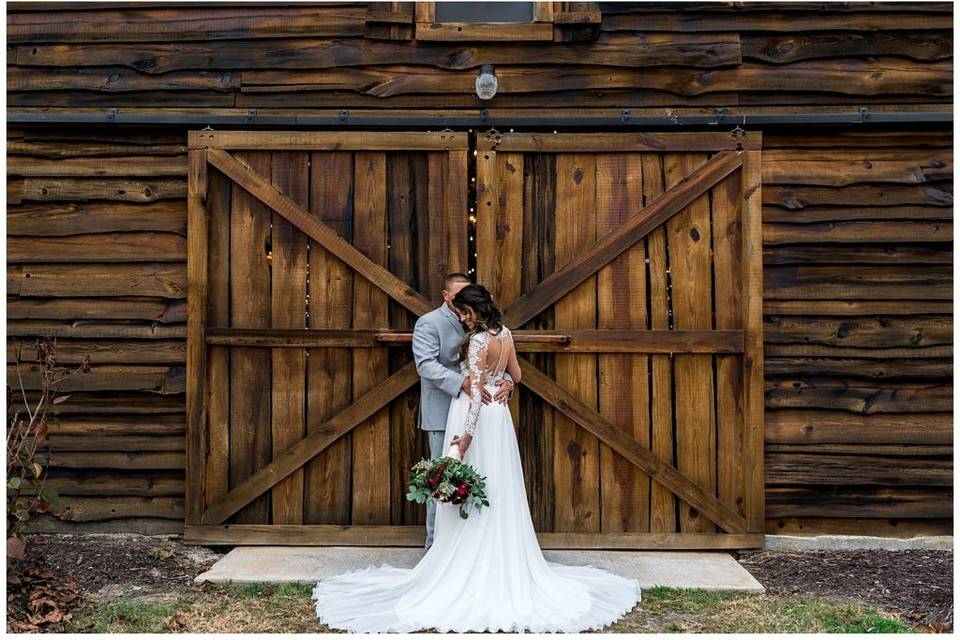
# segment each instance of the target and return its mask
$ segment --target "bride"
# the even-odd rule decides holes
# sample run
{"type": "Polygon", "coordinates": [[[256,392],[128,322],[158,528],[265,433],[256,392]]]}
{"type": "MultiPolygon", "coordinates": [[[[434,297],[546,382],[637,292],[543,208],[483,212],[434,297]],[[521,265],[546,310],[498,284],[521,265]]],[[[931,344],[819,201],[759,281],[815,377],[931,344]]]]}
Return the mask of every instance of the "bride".
{"type": "Polygon", "coordinates": [[[522,378],[511,334],[485,287],[472,284],[461,289],[452,302],[468,330],[460,351],[460,369],[469,374],[471,395],[461,394],[451,402],[444,435],[445,449],[457,445],[463,461],[474,466],[485,481],[490,506],[461,519],[458,506],[446,502],[437,505],[434,543],[414,568],[406,569],[384,564],[323,579],[312,590],[319,621],[332,628],[356,632],[411,632],[433,628],[440,632],[576,632],[605,627],[632,609],[641,600],[640,583],[589,565],[572,566],[546,561],[539,546],[530,515],[512,417],[506,403],[481,403],[481,384],[495,393],[496,383],[507,370],[517,383],[522,378]]]}

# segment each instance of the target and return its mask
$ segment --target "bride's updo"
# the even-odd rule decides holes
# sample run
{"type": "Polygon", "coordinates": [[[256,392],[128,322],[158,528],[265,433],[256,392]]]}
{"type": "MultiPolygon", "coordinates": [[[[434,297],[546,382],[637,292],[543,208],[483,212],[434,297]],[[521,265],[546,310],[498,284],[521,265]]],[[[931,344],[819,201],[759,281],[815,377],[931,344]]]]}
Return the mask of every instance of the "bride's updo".
{"type": "Polygon", "coordinates": [[[474,329],[467,332],[460,346],[458,362],[465,361],[470,338],[481,331],[498,332],[502,326],[502,314],[493,301],[492,296],[486,288],[478,284],[471,284],[464,287],[457,293],[452,302],[453,306],[462,311],[469,308],[473,310],[476,321],[474,329]]]}

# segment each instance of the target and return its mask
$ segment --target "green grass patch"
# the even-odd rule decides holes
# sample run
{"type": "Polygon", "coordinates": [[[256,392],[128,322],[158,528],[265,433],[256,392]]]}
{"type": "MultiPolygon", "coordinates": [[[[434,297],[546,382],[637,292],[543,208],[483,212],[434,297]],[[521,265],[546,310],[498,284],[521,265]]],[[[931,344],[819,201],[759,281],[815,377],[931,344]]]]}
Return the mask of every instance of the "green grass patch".
{"type": "Polygon", "coordinates": [[[640,607],[604,631],[627,633],[895,633],[911,632],[910,628],[898,619],[885,615],[873,607],[824,598],[772,596],[733,592],[716,592],[699,589],[680,589],[657,587],[644,590],[640,607]]]}
{"type": "Polygon", "coordinates": [[[170,620],[179,608],[186,603],[178,599],[171,602],[149,602],[125,596],[79,612],[72,625],[74,631],[81,631],[91,633],[167,633],[170,620]]]}
{"type": "MultiPolygon", "coordinates": [[[[847,601],[803,596],[774,596],[743,593],[655,587],[643,590],[641,604],[622,619],[603,631],[621,633],[908,633],[912,630],[897,618],[885,614],[873,607],[847,601]]],[[[122,597],[80,612],[69,630],[102,633],[192,633],[314,633],[326,630],[317,623],[311,598],[313,584],[291,583],[231,583],[204,585],[185,589],[158,599],[122,597]]]]}

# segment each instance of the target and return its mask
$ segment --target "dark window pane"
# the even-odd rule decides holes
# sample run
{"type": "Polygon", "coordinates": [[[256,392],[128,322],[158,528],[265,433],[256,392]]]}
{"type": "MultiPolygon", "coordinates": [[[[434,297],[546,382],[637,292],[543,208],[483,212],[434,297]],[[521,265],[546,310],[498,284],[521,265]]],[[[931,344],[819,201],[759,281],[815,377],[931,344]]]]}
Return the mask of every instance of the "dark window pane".
{"type": "Polygon", "coordinates": [[[467,23],[490,22],[504,22],[521,23],[533,21],[533,2],[435,2],[435,8],[436,22],[460,22],[467,23]]]}

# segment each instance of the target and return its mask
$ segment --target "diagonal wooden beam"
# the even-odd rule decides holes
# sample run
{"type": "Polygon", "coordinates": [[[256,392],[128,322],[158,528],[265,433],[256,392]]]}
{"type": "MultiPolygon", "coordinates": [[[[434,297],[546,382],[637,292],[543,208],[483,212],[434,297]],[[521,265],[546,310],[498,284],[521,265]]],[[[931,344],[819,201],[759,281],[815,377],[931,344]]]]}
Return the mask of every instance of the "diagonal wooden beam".
{"type": "Polygon", "coordinates": [[[421,315],[433,309],[434,305],[384,267],[372,261],[328,226],[322,223],[307,210],[276,189],[272,183],[227,152],[219,149],[208,149],[207,154],[208,161],[233,181],[313,239],[361,275],[416,315],[421,315]]]}
{"type": "Polygon", "coordinates": [[[519,328],[551,304],[561,298],[608,263],[742,165],[741,152],[722,151],[711,158],[690,175],[631,216],[618,228],[605,236],[576,259],[546,278],[530,291],[513,302],[504,311],[504,322],[507,326],[519,328]]]}
{"type": "Polygon", "coordinates": [[[529,388],[547,402],[603,441],[615,451],[688,503],[697,509],[729,533],[742,533],[747,531],[746,519],[715,497],[705,491],[690,478],[643,446],[632,437],[553,381],[525,358],[519,356],[522,372],[521,383],[529,388]]]}
{"type": "Polygon", "coordinates": [[[268,465],[258,471],[207,507],[202,517],[201,525],[218,525],[299,468],[343,435],[375,413],[419,380],[415,363],[411,362],[386,379],[334,417],[314,427],[308,426],[309,435],[283,451],[268,465]]]}

